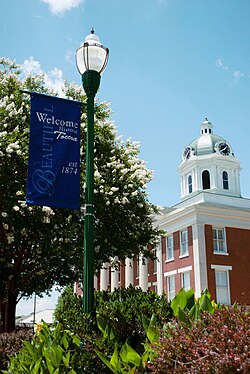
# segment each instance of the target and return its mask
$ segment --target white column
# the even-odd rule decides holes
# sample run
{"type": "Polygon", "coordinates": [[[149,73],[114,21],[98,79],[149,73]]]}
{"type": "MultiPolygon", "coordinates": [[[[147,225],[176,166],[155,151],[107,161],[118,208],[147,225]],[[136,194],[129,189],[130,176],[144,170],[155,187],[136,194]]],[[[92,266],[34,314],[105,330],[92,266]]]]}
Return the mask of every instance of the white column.
{"type": "Polygon", "coordinates": [[[142,255],[141,257],[140,255],[139,264],[139,286],[143,291],[147,291],[148,289],[148,272],[147,263],[147,259],[143,259],[142,255]]]}
{"type": "Polygon", "coordinates": [[[194,274],[195,288],[194,286],[196,296],[199,297],[204,289],[208,287],[207,270],[206,254],[205,239],[205,233],[204,224],[195,224],[192,226],[193,240],[193,245],[194,267],[194,274]]]}
{"type": "Polygon", "coordinates": [[[125,288],[128,288],[131,284],[133,287],[134,283],[133,266],[133,260],[128,258],[126,258],[125,263],[125,288]]]}
{"type": "MultiPolygon", "coordinates": [[[[112,293],[115,289],[119,288],[119,271],[117,267],[117,269],[113,268],[111,268],[111,291],[112,293]]],[[[114,260],[114,262],[117,263],[118,258],[116,256],[114,260]]],[[[118,268],[120,266],[119,262],[118,264],[118,268]]]]}
{"type": "Polygon", "coordinates": [[[100,290],[103,291],[107,290],[108,288],[108,279],[109,263],[105,263],[104,262],[103,267],[100,271],[100,290]]]}
{"type": "Polygon", "coordinates": [[[157,294],[161,296],[163,292],[163,272],[162,255],[162,247],[161,238],[160,238],[156,249],[157,263],[157,294]]]}

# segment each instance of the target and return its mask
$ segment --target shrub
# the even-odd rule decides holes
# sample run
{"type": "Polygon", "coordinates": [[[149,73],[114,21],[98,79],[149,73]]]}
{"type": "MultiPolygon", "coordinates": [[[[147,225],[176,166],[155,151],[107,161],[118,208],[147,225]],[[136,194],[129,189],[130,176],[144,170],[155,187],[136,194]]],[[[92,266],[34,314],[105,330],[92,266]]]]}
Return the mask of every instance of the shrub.
{"type": "Polygon", "coordinates": [[[146,336],[142,318],[145,317],[150,319],[153,314],[155,315],[159,325],[162,325],[164,320],[168,320],[173,315],[169,304],[165,296],[158,296],[154,291],[144,292],[139,288],[133,288],[132,286],[126,289],[119,289],[114,292],[104,291],[100,291],[96,293],[96,308],[98,316],[107,321],[114,332],[116,336],[116,340],[122,344],[126,342],[140,353],[141,344],[145,342],[146,336]]]}
{"type": "Polygon", "coordinates": [[[81,350],[80,345],[80,340],[78,336],[70,333],[68,330],[64,330],[59,323],[55,328],[49,327],[46,323],[42,323],[37,330],[36,333],[30,342],[24,342],[23,347],[17,355],[11,357],[8,369],[5,373],[14,374],[20,374],[31,373],[35,374],[50,373],[60,373],[79,374],[83,372],[78,361],[78,356],[81,350]]]}
{"type": "MultiPolygon", "coordinates": [[[[97,316],[109,323],[116,336],[116,340],[122,344],[127,341],[134,348],[138,348],[138,345],[145,341],[145,332],[143,327],[142,316],[149,318],[154,314],[159,324],[168,319],[173,315],[169,304],[165,296],[159,296],[154,292],[144,292],[139,288],[133,288],[132,286],[126,289],[118,289],[113,292],[107,291],[99,291],[95,292],[95,304],[94,309],[97,316]]],[[[73,287],[67,287],[59,299],[55,314],[55,319],[79,335],[85,337],[87,333],[97,334],[99,339],[101,335],[96,323],[96,315],[85,315],[82,311],[81,302],[81,298],[73,294],[73,287]]]]}
{"type": "Polygon", "coordinates": [[[120,348],[126,342],[139,353],[142,353],[144,349],[142,344],[146,341],[146,336],[143,324],[142,317],[150,318],[154,313],[160,326],[164,319],[169,319],[171,315],[171,310],[168,301],[164,296],[160,297],[155,292],[144,292],[140,289],[136,289],[132,287],[125,289],[118,289],[113,292],[107,291],[99,291],[95,292],[95,304],[94,308],[95,312],[93,315],[87,315],[82,312],[82,305],[81,298],[73,294],[73,287],[67,286],[59,299],[55,313],[55,319],[59,322],[66,328],[79,335],[83,342],[84,354],[79,359],[87,365],[91,373],[108,373],[110,372],[99,359],[96,353],[96,350],[108,355],[112,354],[114,347],[114,343],[102,334],[97,325],[96,315],[108,325],[115,335],[115,340],[120,348]]]}
{"type": "Polygon", "coordinates": [[[23,341],[27,341],[31,340],[33,334],[32,329],[29,329],[25,328],[9,333],[4,333],[0,334],[0,369],[6,369],[7,365],[9,361],[9,356],[11,356],[18,352],[21,349],[23,341]]]}
{"type": "Polygon", "coordinates": [[[240,307],[228,307],[224,306],[219,309],[215,310],[213,315],[207,312],[203,312],[198,320],[191,326],[175,321],[171,325],[168,324],[158,343],[150,346],[154,353],[154,357],[148,367],[154,372],[158,374],[177,373],[202,373],[206,372],[211,373],[250,373],[250,314],[240,307]]]}

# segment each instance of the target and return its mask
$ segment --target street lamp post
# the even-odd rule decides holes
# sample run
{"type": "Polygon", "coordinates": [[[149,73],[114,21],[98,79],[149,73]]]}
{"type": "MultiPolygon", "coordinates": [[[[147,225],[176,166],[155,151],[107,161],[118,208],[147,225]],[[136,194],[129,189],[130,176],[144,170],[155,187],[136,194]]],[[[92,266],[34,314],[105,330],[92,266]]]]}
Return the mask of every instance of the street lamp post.
{"type": "Polygon", "coordinates": [[[84,43],[76,50],[76,61],[78,70],[82,77],[82,81],[83,87],[87,96],[87,130],[86,153],[86,173],[85,196],[84,238],[84,245],[83,278],[83,309],[84,313],[90,313],[92,310],[94,302],[94,99],[100,84],[100,76],[106,66],[108,59],[109,50],[103,46],[101,44],[98,36],[94,34],[94,30],[92,29],[91,34],[86,37],[84,43]]]}

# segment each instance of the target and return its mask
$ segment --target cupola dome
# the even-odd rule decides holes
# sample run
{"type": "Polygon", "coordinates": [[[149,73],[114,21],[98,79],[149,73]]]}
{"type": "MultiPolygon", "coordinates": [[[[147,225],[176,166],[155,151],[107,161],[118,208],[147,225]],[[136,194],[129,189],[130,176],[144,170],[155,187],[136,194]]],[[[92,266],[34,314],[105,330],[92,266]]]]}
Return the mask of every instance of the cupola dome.
{"type": "Polygon", "coordinates": [[[222,194],[229,196],[240,196],[240,184],[239,179],[240,163],[235,157],[230,143],[220,136],[213,133],[213,125],[206,117],[200,126],[200,135],[187,146],[184,149],[182,156],[182,161],[179,169],[181,176],[181,198],[188,198],[189,196],[200,192],[204,190],[211,193],[222,194]]]}
{"type": "Polygon", "coordinates": [[[224,155],[230,155],[234,156],[231,145],[222,137],[217,135],[213,134],[213,126],[211,122],[210,123],[206,117],[200,126],[200,136],[194,140],[184,149],[183,154],[183,160],[189,159],[190,155],[198,156],[212,154],[218,152],[224,155]],[[222,148],[225,150],[221,153],[222,148]]]}

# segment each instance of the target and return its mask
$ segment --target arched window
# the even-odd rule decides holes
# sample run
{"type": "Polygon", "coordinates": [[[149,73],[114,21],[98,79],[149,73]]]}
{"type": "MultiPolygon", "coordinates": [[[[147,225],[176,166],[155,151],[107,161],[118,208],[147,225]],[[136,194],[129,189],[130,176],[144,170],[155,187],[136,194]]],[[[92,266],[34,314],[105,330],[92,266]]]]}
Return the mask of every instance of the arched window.
{"type": "Polygon", "coordinates": [[[192,177],[193,176],[189,175],[188,180],[188,189],[189,193],[192,193],[192,177]]]}
{"type": "Polygon", "coordinates": [[[228,174],[226,171],[223,171],[222,175],[223,185],[223,189],[229,189],[228,174]]]}
{"type": "Polygon", "coordinates": [[[202,184],[203,190],[208,189],[210,189],[210,174],[208,170],[204,170],[202,173],[202,184]]]}

